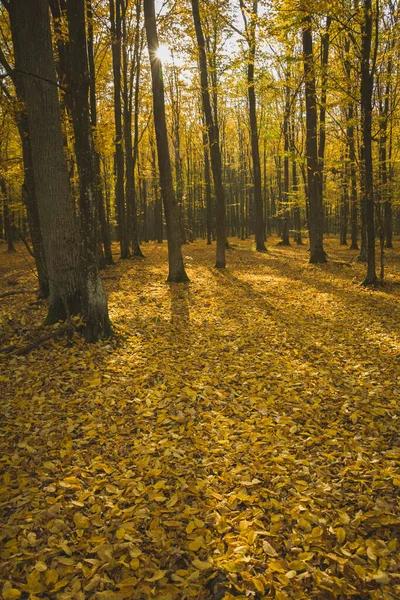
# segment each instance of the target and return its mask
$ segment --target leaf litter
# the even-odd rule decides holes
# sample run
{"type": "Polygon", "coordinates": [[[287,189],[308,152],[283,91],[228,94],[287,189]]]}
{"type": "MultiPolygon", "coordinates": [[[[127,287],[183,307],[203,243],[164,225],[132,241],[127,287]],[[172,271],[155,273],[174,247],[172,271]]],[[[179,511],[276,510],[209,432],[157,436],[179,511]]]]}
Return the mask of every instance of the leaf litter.
{"type": "MultiPolygon", "coordinates": [[[[198,242],[185,248],[191,284],[166,285],[166,247],[148,244],[145,262],[121,261],[105,275],[115,338],[89,347],[79,337],[55,339],[25,356],[3,356],[1,379],[3,387],[1,440],[2,474],[0,481],[1,522],[0,573],[2,598],[76,600],[252,598],[305,599],[394,599],[400,596],[399,557],[399,492],[400,296],[396,285],[398,253],[391,253],[393,279],[384,289],[372,292],[358,287],[363,267],[351,262],[348,269],[333,260],[324,268],[308,265],[306,249],[271,246],[267,256],[251,252],[251,242],[239,242],[229,254],[226,273],[211,269],[213,250],[198,242]]],[[[2,345],[22,343],[43,318],[45,306],[18,295],[1,301],[2,345]]],[[[33,287],[32,275],[13,257],[3,270],[19,287],[33,287]]],[[[330,256],[350,257],[332,241],[327,245],[330,256]]]]}

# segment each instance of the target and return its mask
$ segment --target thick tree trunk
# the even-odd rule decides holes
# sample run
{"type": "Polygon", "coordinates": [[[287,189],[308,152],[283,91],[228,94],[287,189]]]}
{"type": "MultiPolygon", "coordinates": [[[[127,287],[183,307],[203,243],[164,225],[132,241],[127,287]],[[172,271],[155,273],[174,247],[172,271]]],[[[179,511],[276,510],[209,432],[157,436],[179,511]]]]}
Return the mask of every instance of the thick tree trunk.
{"type": "Polygon", "coordinates": [[[226,232],[226,221],[225,194],[222,181],[222,167],[221,156],[216,125],[213,119],[209,92],[207,60],[205,48],[205,40],[201,24],[198,0],[191,0],[193,16],[196,34],[199,56],[199,62],[202,100],[205,119],[208,134],[210,149],[211,164],[213,176],[216,202],[216,236],[217,240],[216,249],[216,268],[225,268],[226,264],[225,254],[226,232]]]}
{"type": "Polygon", "coordinates": [[[168,282],[180,282],[189,281],[184,267],[181,249],[181,242],[179,228],[179,210],[174,191],[166,125],[164,91],[161,62],[157,56],[158,45],[154,0],[144,0],[144,6],[145,24],[149,54],[151,69],[154,117],[161,190],[164,206],[167,228],[169,267],[168,282]]]}
{"type": "MultiPolygon", "coordinates": [[[[69,186],[67,165],[64,153],[59,104],[48,7],[46,0],[31,2],[16,0],[10,6],[10,12],[16,69],[21,73],[26,102],[32,153],[32,160],[41,226],[50,285],[50,305],[47,322],[53,322],[77,314],[82,314],[86,324],[86,336],[93,341],[104,317],[103,305],[105,297],[97,287],[97,280],[87,278],[87,265],[82,263],[80,237],[76,227],[69,186]]],[[[102,327],[102,333],[107,334],[107,327],[102,327]]]]}
{"type": "Polygon", "coordinates": [[[39,0],[33,3],[22,0],[15,0],[10,6],[10,17],[16,68],[21,74],[27,108],[29,132],[31,141],[32,159],[39,213],[50,285],[50,305],[48,321],[57,321],[80,311],[80,299],[81,274],[79,262],[79,242],[74,220],[73,206],[70,195],[67,165],[64,154],[59,105],[47,0],[39,0]]]}
{"type": "Polygon", "coordinates": [[[306,143],[307,165],[307,188],[309,207],[310,264],[326,263],[326,254],[323,247],[323,214],[320,179],[322,175],[318,158],[317,139],[317,108],[313,51],[311,22],[311,18],[308,13],[304,18],[302,26],[303,52],[305,83],[306,115],[306,143]]]}
{"type": "Polygon", "coordinates": [[[95,165],[95,156],[92,135],[89,108],[89,72],[87,54],[87,45],[85,23],[85,0],[67,0],[67,16],[69,32],[70,72],[69,91],[71,98],[71,103],[73,122],[75,149],[79,178],[79,201],[81,232],[81,263],[83,271],[83,284],[85,288],[83,295],[83,309],[86,317],[85,336],[89,341],[95,341],[100,337],[106,337],[110,335],[110,324],[108,314],[107,301],[102,282],[97,267],[98,199],[96,195],[98,181],[95,165]]]}
{"type": "Polygon", "coordinates": [[[372,21],[373,21],[371,0],[364,0],[363,5],[363,16],[361,50],[361,113],[362,135],[363,187],[363,201],[365,209],[366,223],[367,253],[367,272],[363,285],[377,285],[375,246],[375,228],[374,215],[372,141],[372,104],[373,82],[373,72],[370,65],[372,34],[372,21]]]}

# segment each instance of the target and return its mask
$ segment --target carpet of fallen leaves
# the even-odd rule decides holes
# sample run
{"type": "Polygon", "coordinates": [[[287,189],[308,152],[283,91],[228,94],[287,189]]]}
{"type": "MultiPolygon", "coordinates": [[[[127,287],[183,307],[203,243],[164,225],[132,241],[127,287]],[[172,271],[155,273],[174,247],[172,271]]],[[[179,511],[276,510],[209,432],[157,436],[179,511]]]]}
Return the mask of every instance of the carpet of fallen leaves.
{"type": "MultiPolygon", "coordinates": [[[[329,264],[321,266],[308,265],[307,246],[283,248],[272,238],[267,255],[254,253],[251,241],[236,241],[228,254],[228,269],[222,273],[213,269],[214,250],[201,241],[183,248],[191,284],[166,284],[166,245],[144,244],[146,260],[118,262],[104,274],[115,338],[89,346],[76,335],[50,340],[26,356],[4,355],[1,364],[0,593],[3,599],[109,600],[262,599],[398,599],[400,595],[399,501],[400,299],[400,251],[387,251],[388,286],[370,291],[359,286],[366,268],[356,262],[357,254],[328,239],[329,264]]],[[[45,304],[23,293],[0,300],[1,346],[22,347],[41,335],[45,304]]],[[[35,287],[35,278],[24,248],[10,256],[1,248],[1,291],[35,287]]]]}

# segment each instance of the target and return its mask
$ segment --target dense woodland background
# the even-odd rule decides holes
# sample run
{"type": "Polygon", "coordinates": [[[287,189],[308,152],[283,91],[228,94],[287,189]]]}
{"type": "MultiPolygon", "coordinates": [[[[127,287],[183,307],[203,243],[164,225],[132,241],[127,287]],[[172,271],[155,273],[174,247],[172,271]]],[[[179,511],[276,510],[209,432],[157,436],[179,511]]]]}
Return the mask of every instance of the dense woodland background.
{"type": "Polygon", "coordinates": [[[266,237],[276,231],[282,245],[310,243],[310,262],[326,262],[322,235],[333,234],[353,249],[358,260],[368,262],[364,285],[376,285],[384,280],[384,248],[390,248],[400,228],[398,159],[399,155],[399,11],[397,1],[301,2],[296,7],[284,2],[206,2],[160,3],[117,0],[91,2],[55,0],[32,3],[4,0],[1,12],[1,120],[0,173],[2,207],[0,233],[12,252],[14,239],[22,239],[35,257],[42,296],[50,296],[49,322],[80,312],[96,321],[86,332],[88,338],[109,333],[106,302],[97,270],[112,262],[110,240],[119,239],[121,258],[142,256],[143,242],[168,238],[170,281],[186,280],[180,246],[200,238],[217,241],[216,267],[225,267],[226,236],[245,238],[254,234],[257,250],[264,251],[266,237]]]}

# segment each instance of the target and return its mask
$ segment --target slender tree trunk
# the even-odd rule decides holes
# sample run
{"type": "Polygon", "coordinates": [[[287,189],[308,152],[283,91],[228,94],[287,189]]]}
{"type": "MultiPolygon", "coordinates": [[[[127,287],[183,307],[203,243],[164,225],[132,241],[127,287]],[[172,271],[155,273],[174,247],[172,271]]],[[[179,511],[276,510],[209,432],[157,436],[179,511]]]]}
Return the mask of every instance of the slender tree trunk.
{"type": "Polygon", "coordinates": [[[342,156],[343,167],[342,176],[342,191],[340,209],[340,245],[347,245],[347,236],[348,214],[348,210],[349,200],[348,196],[349,180],[349,172],[348,163],[346,159],[342,156]]]}
{"type": "MultiPolygon", "coordinates": [[[[111,248],[111,240],[109,228],[106,217],[104,201],[99,152],[94,147],[94,161],[96,180],[96,194],[101,236],[104,252],[105,263],[109,265],[113,264],[113,260],[111,248]]],[[[88,41],[87,39],[88,53],[88,59],[90,82],[89,90],[90,96],[90,109],[91,127],[96,132],[97,124],[96,87],[96,78],[94,58],[93,19],[91,0],[87,0],[88,41]]]]}
{"type": "Polygon", "coordinates": [[[317,139],[317,108],[313,51],[311,21],[311,16],[307,13],[302,23],[303,52],[305,83],[306,113],[306,143],[307,165],[307,185],[309,208],[310,263],[319,264],[326,262],[326,254],[323,247],[323,209],[322,204],[320,179],[322,175],[318,158],[317,139]]]}
{"type": "Polygon", "coordinates": [[[320,172],[319,181],[321,203],[323,206],[324,190],[324,164],[326,140],[326,113],[327,91],[328,76],[327,71],[329,55],[329,50],[330,36],[329,32],[332,18],[327,15],[326,20],[325,30],[321,40],[321,65],[322,69],[321,84],[321,96],[319,116],[319,135],[318,156],[320,172]]]}
{"type": "Polygon", "coordinates": [[[212,208],[210,168],[209,159],[209,150],[208,139],[206,131],[204,129],[203,134],[203,141],[204,163],[205,190],[206,202],[206,219],[207,241],[207,245],[211,245],[212,241],[212,208]]]}
{"type": "Polygon", "coordinates": [[[373,17],[371,0],[363,0],[363,14],[361,50],[361,112],[362,134],[363,190],[363,202],[365,207],[366,223],[367,247],[367,271],[363,286],[376,285],[378,281],[376,274],[375,239],[374,204],[372,144],[372,104],[373,82],[373,73],[370,62],[371,56],[372,30],[373,17]]]}
{"type": "Polygon", "coordinates": [[[216,236],[217,240],[216,249],[216,268],[225,268],[226,264],[225,254],[226,232],[226,221],[225,194],[222,181],[222,163],[217,131],[213,118],[210,99],[208,80],[208,71],[204,36],[201,24],[198,0],[191,0],[193,16],[196,34],[199,56],[199,62],[201,86],[203,108],[209,140],[210,150],[211,164],[213,176],[216,202],[216,236]]]}
{"type": "Polygon", "coordinates": [[[14,245],[14,229],[10,214],[9,207],[9,201],[7,187],[4,178],[0,175],[0,190],[3,197],[3,212],[4,218],[5,232],[7,244],[7,252],[11,253],[15,253],[16,249],[14,245]]]}
{"type": "Polygon", "coordinates": [[[121,18],[121,0],[110,0],[110,14],[112,45],[112,55],[114,82],[114,106],[115,128],[115,159],[116,181],[115,189],[117,212],[121,259],[125,259],[129,257],[129,241],[127,230],[124,189],[124,156],[123,143],[122,120],[121,89],[121,42],[122,32],[121,27],[122,23],[121,18]]]}
{"type": "Polygon", "coordinates": [[[254,72],[256,44],[256,29],[258,10],[258,0],[253,1],[252,6],[252,10],[249,17],[243,0],[241,0],[240,5],[245,26],[248,45],[247,78],[249,109],[249,115],[251,138],[251,147],[253,167],[254,187],[254,226],[256,246],[256,250],[260,252],[265,252],[265,232],[263,210],[261,171],[259,149],[259,141],[257,119],[257,114],[254,72]]]}
{"type": "Polygon", "coordinates": [[[298,196],[298,191],[299,187],[298,180],[297,164],[295,150],[295,127],[293,122],[291,127],[290,144],[290,151],[292,159],[292,190],[295,204],[293,213],[294,221],[295,237],[294,239],[297,245],[303,245],[301,230],[301,216],[299,203],[298,196]]]}
{"type": "Polygon", "coordinates": [[[289,187],[290,183],[289,168],[289,155],[290,139],[289,141],[290,134],[289,129],[290,107],[289,73],[287,70],[285,77],[286,77],[285,94],[285,106],[283,122],[284,152],[284,178],[283,201],[284,204],[282,220],[282,228],[281,245],[290,246],[289,233],[289,212],[288,208],[289,204],[289,187]]]}
{"type": "Polygon", "coordinates": [[[154,117],[161,190],[164,206],[167,228],[169,267],[168,282],[181,282],[188,281],[183,262],[179,229],[179,219],[178,206],[174,192],[171,165],[169,152],[165,113],[164,86],[163,82],[161,62],[157,56],[158,45],[158,39],[155,15],[154,0],[144,0],[144,6],[145,24],[149,54],[151,69],[154,117]]]}
{"type": "Polygon", "coordinates": [[[123,85],[124,140],[125,146],[126,188],[127,222],[127,233],[128,237],[132,242],[132,253],[134,257],[144,257],[138,239],[137,213],[135,187],[135,169],[137,157],[138,131],[137,113],[138,109],[137,105],[138,101],[140,66],[140,22],[141,2],[136,2],[136,26],[134,42],[134,52],[130,69],[128,71],[128,46],[127,23],[126,11],[128,4],[127,0],[123,0],[122,31],[123,85]],[[132,144],[132,117],[134,109],[134,124],[135,126],[134,133],[135,138],[132,144]],[[133,85],[135,79],[135,92],[133,93],[133,85]],[[134,96],[135,102],[132,101],[134,96]]]}

